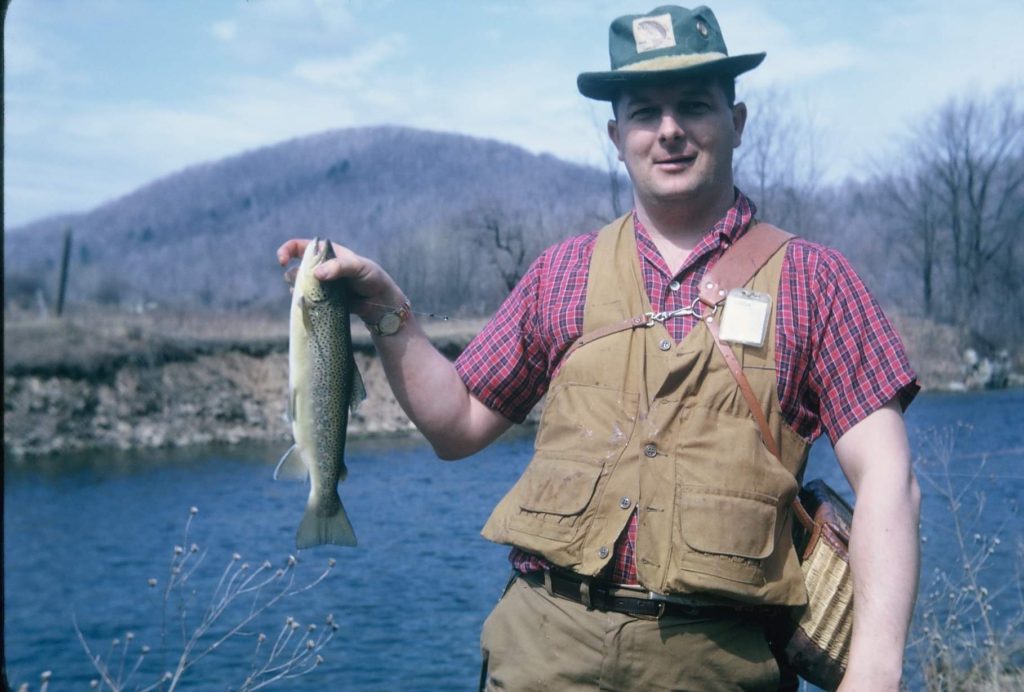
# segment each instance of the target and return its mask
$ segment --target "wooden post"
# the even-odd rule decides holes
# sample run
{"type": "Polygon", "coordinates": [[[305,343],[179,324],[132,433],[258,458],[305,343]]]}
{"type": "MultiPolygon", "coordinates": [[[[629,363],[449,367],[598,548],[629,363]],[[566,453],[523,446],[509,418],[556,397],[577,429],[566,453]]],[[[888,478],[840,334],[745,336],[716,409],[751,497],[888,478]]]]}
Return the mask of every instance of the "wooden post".
{"type": "Polygon", "coordinates": [[[69,226],[65,232],[64,238],[60,277],[56,307],[56,316],[60,317],[63,311],[65,299],[72,237],[72,230],[69,226]]]}

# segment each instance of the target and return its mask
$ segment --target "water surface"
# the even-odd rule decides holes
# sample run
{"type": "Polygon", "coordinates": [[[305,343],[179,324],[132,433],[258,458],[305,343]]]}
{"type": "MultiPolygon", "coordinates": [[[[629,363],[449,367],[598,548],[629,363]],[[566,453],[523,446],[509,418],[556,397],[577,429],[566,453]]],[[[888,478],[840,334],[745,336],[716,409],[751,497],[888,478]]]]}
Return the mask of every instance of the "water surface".
{"type": "MultiPolygon", "coordinates": [[[[163,609],[162,591],[174,546],[195,543],[207,556],[193,577],[200,599],[207,598],[234,552],[255,566],[268,558],[276,567],[294,553],[294,535],[308,492],[302,482],[270,479],[283,445],[37,459],[21,463],[5,462],[4,505],[5,650],[8,681],[34,683],[43,670],[53,671],[52,689],[83,689],[96,675],[75,635],[73,616],[90,643],[106,653],[112,639],[134,632],[133,646],[159,644],[163,609]],[[190,505],[199,509],[186,544],[181,534],[190,505]]],[[[509,575],[505,549],[483,540],[478,533],[489,512],[527,463],[533,440],[529,434],[506,438],[469,460],[442,463],[418,440],[356,442],[349,451],[350,477],[340,488],[361,545],[355,549],[324,547],[298,553],[300,579],[313,579],[332,557],[337,562],[327,581],[277,607],[244,637],[201,662],[189,675],[190,689],[223,689],[238,685],[249,668],[256,630],[275,634],[286,616],[319,624],[331,612],[340,627],[319,670],[281,687],[294,689],[317,686],[356,690],[472,690],[478,678],[478,631],[509,575]]],[[[949,454],[954,482],[973,487],[964,510],[971,511],[983,493],[987,518],[978,531],[1000,531],[1003,546],[987,564],[988,575],[1003,583],[1014,574],[1013,546],[1021,535],[1018,509],[1024,490],[1024,391],[967,395],[923,394],[906,414],[915,452],[931,455],[922,469],[929,477],[937,474],[935,447],[949,454]],[[954,438],[954,449],[942,442],[954,438]]],[[[925,482],[925,583],[936,569],[947,569],[956,555],[942,498],[925,482]]],[[[846,487],[827,442],[814,446],[807,478],[823,477],[839,489],[846,487]]],[[[150,653],[138,681],[148,682],[169,663],[150,653]]],[[[167,619],[170,642],[180,635],[173,602],[167,619]]],[[[998,604],[996,616],[1006,618],[1015,608],[1011,594],[998,604]]]]}

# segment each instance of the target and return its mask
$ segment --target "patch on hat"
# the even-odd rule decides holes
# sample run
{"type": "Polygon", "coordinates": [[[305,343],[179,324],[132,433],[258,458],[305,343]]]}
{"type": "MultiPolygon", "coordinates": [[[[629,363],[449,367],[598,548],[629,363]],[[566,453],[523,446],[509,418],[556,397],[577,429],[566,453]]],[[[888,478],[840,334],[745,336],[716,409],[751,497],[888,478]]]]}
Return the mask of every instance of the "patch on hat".
{"type": "Polygon", "coordinates": [[[670,48],[676,46],[671,14],[640,17],[633,20],[633,31],[637,54],[665,48],[670,48]]]}

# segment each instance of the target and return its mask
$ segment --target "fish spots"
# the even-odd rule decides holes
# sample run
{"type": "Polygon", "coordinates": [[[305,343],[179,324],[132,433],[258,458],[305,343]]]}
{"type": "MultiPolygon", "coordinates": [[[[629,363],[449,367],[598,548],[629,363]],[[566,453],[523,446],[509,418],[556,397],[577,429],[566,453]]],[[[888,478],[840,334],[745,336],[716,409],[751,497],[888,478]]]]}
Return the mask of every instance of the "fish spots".
{"type": "Polygon", "coordinates": [[[336,484],[345,478],[344,456],[349,406],[356,376],[352,350],[347,285],[344,281],[319,282],[313,275],[312,267],[333,256],[330,244],[315,242],[307,248],[298,272],[293,300],[289,345],[290,385],[295,397],[291,407],[297,414],[293,420],[293,434],[302,460],[309,472],[311,480],[310,494],[306,512],[298,529],[296,542],[301,549],[325,543],[350,546],[356,543],[354,532],[342,505],[336,484]]]}

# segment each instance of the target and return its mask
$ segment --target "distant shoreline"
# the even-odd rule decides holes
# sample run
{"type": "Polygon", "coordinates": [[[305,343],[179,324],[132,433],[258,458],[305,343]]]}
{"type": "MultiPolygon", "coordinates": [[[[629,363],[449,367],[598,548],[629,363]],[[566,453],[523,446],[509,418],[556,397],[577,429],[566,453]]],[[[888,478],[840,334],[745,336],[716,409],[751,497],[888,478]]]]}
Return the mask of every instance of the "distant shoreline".
{"type": "MultiPolygon", "coordinates": [[[[93,313],[76,315],[63,319],[4,319],[4,452],[18,457],[92,450],[132,450],[260,441],[288,443],[292,435],[286,419],[287,368],[287,325],[286,320],[234,315],[93,313]]],[[[355,356],[369,396],[352,416],[348,427],[353,438],[415,431],[390,391],[368,333],[361,325],[353,330],[355,356]]],[[[896,319],[914,363],[926,390],[958,389],[964,373],[960,355],[962,344],[950,328],[921,321],[896,319]]],[[[430,338],[447,357],[454,359],[484,324],[482,319],[427,323],[430,338]]]]}

